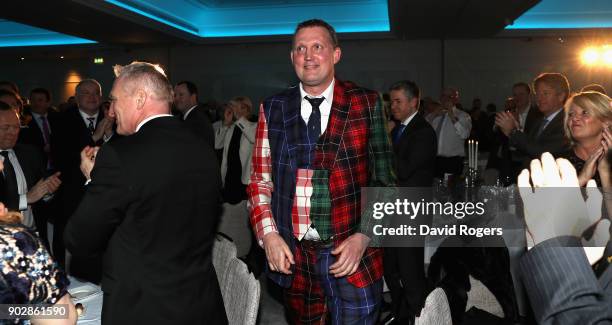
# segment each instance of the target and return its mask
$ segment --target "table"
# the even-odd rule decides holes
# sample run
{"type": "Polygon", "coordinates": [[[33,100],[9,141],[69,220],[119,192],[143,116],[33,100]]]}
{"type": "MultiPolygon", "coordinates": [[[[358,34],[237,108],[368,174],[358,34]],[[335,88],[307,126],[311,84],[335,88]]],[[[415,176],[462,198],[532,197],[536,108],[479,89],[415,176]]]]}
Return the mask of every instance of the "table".
{"type": "Polygon", "coordinates": [[[70,284],[68,291],[73,297],[72,299],[74,304],[80,303],[85,307],[84,312],[77,320],[77,325],[97,325],[101,324],[101,318],[103,295],[101,288],[97,285],[79,280],[69,275],[70,284]]]}

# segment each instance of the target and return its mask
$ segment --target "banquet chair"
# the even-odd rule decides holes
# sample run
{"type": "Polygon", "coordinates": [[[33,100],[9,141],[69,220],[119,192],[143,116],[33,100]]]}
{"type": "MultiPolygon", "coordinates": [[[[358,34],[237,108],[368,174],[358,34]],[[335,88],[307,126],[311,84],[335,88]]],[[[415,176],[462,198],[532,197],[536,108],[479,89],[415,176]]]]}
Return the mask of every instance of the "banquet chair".
{"type": "Polygon", "coordinates": [[[452,325],[451,313],[448,301],[445,293],[442,288],[438,287],[431,292],[427,297],[423,308],[421,311],[420,316],[415,320],[415,325],[452,325]]]}
{"type": "Polygon", "coordinates": [[[476,307],[491,314],[501,318],[505,318],[505,315],[501,305],[493,293],[480,281],[474,278],[470,274],[469,278],[470,282],[471,290],[467,292],[468,297],[466,307],[466,311],[473,307],[476,307]]]}
{"type": "Polygon", "coordinates": [[[224,286],[226,286],[225,279],[228,273],[228,268],[232,259],[235,259],[237,255],[237,249],[234,243],[225,235],[219,232],[216,237],[215,241],[213,245],[213,255],[212,260],[217,276],[218,282],[223,291],[224,286]]]}
{"type": "Polygon", "coordinates": [[[221,287],[222,295],[224,299],[226,313],[229,324],[244,325],[255,325],[257,319],[260,296],[260,283],[248,269],[245,263],[241,260],[237,258],[233,258],[230,262],[225,280],[225,284],[221,287]]]}

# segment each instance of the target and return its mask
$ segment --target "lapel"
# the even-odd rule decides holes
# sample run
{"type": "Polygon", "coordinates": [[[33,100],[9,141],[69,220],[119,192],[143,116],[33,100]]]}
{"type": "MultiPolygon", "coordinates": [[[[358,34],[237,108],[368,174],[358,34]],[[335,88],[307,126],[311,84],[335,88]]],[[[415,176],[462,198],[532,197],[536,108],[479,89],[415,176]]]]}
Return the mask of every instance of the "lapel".
{"type": "Polygon", "coordinates": [[[419,112],[418,111],[409,123],[408,123],[402,133],[402,134],[397,142],[392,145],[395,147],[399,147],[399,145],[403,143],[406,139],[410,138],[410,134],[416,130],[420,121],[418,119],[422,118],[419,112]]]}
{"type": "Polygon", "coordinates": [[[283,119],[284,123],[285,133],[287,140],[289,160],[292,169],[296,170],[298,163],[296,159],[296,152],[297,144],[301,142],[302,133],[301,130],[300,123],[304,124],[300,114],[301,110],[301,101],[299,87],[295,87],[290,89],[287,95],[286,106],[281,106],[283,119]]]}
{"type": "Polygon", "coordinates": [[[89,135],[89,131],[82,117],[78,108],[79,107],[75,107],[72,113],[73,122],[79,133],[80,134],[84,135],[85,134],[89,135]]]}
{"type": "MultiPolygon", "coordinates": [[[[40,145],[44,146],[44,140],[43,133],[37,122],[35,121],[36,117],[32,116],[32,120],[28,123],[27,127],[29,128],[28,132],[35,138],[36,143],[40,144],[40,145]]],[[[47,123],[50,124],[48,120],[48,117],[47,119],[47,123]]]]}
{"type": "Polygon", "coordinates": [[[24,149],[22,145],[17,144],[13,149],[19,165],[22,171],[25,178],[29,190],[33,185],[33,174],[34,172],[33,167],[34,165],[32,159],[33,157],[26,155],[27,151],[22,149],[24,149]]]}
{"type": "Polygon", "coordinates": [[[540,134],[540,138],[551,133],[557,132],[556,130],[563,125],[564,113],[564,109],[561,109],[561,110],[549,123],[543,131],[541,135],[540,134]]]}
{"type": "Polygon", "coordinates": [[[350,96],[348,92],[350,89],[349,85],[336,78],[333,93],[333,99],[331,107],[330,114],[326,130],[319,139],[315,155],[315,163],[323,169],[330,169],[334,167],[338,159],[339,146],[343,139],[343,135],[346,128],[350,106],[350,96]]]}
{"type": "Polygon", "coordinates": [[[102,121],[104,117],[104,113],[99,108],[98,113],[98,114],[96,122],[96,127],[98,126],[101,121],[102,121]]]}
{"type": "Polygon", "coordinates": [[[533,105],[531,105],[526,119],[524,129],[528,132],[535,128],[539,127],[539,121],[541,120],[542,116],[537,106],[533,105]]]}
{"type": "MultiPolygon", "coordinates": [[[[75,124],[79,125],[82,134],[87,134],[85,135],[90,136],[88,126],[82,117],[78,108],[78,107],[74,110],[73,114],[75,119],[75,124]]],[[[104,117],[104,114],[99,110],[96,122],[96,127],[98,126],[101,121],[104,117]]]]}
{"type": "MultiPolygon", "coordinates": [[[[319,139],[316,146],[314,155],[314,162],[311,168],[316,169],[331,169],[336,164],[340,144],[343,140],[343,136],[347,121],[350,107],[350,99],[347,93],[348,88],[346,84],[336,78],[333,93],[333,98],[327,127],[319,139]]],[[[293,87],[287,96],[287,105],[283,109],[284,125],[287,137],[289,158],[293,169],[297,167],[297,163],[295,155],[297,144],[302,142],[302,137],[305,136],[303,127],[304,122],[301,116],[301,101],[299,87],[293,87]]]]}
{"type": "Polygon", "coordinates": [[[554,131],[558,128],[562,128],[562,126],[564,115],[564,110],[562,109],[553,119],[549,121],[544,130],[538,136],[538,132],[545,121],[545,118],[543,114],[540,116],[531,131],[532,135],[534,139],[539,139],[557,131],[554,131]]]}

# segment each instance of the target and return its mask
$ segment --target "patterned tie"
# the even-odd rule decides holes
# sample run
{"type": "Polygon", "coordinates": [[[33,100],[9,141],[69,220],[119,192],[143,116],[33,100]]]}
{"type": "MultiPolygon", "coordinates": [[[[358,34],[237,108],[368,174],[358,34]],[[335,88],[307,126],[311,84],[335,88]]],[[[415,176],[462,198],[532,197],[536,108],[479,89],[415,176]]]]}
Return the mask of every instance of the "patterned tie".
{"type": "Polygon", "coordinates": [[[94,120],[95,122],[95,117],[88,117],[87,120],[89,121],[88,128],[90,132],[91,135],[93,135],[95,131],[94,120]]]}
{"type": "MultiPolygon", "coordinates": [[[[45,116],[40,116],[41,123],[42,125],[42,129],[45,146],[49,149],[50,143],[50,129],[48,123],[48,122],[45,116]]],[[[44,151],[47,156],[47,170],[51,170],[53,168],[53,164],[52,157],[49,151],[44,151]]]]}
{"type": "Polygon", "coordinates": [[[6,199],[5,203],[8,209],[14,211],[19,211],[19,197],[17,181],[15,171],[13,166],[9,158],[9,151],[2,151],[0,153],[4,158],[4,169],[3,173],[4,179],[4,188],[6,199]]]}
{"type": "Polygon", "coordinates": [[[42,126],[43,136],[45,144],[46,145],[50,144],[50,131],[49,127],[48,122],[45,116],[40,116],[40,118],[42,126]]]}
{"type": "Polygon", "coordinates": [[[323,97],[318,98],[314,98],[304,97],[312,106],[312,112],[309,118],[308,125],[309,135],[312,135],[311,139],[318,139],[321,133],[321,115],[319,107],[325,98],[323,97]]]}

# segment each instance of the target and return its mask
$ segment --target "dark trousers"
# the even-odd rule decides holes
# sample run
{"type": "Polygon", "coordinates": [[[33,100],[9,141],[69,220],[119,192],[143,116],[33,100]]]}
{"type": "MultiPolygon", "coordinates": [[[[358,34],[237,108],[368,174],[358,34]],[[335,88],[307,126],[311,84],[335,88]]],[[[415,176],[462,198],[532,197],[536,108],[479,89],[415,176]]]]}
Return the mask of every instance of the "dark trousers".
{"type": "Polygon", "coordinates": [[[425,276],[424,265],[424,247],[386,247],[384,250],[384,273],[385,281],[391,293],[391,310],[396,320],[403,324],[414,320],[414,316],[419,316],[424,304],[425,299],[430,290],[425,276]]]}
{"type": "Polygon", "coordinates": [[[464,157],[460,156],[447,157],[437,156],[436,159],[436,170],[435,175],[439,178],[443,178],[445,173],[449,173],[455,175],[461,175],[463,172],[463,165],[464,157]]]}
{"type": "Polygon", "coordinates": [[[36,229],[38,233],[39,237],[48,251],[52,251],[49,249],[51,248],[47,233],[48,229],[47,224],[48,220],[51,219],[52,214],[51,205],[52,201],[48,202],[39,202],[34,206],[33,211],[34,221],[36,229]]]}
{"type": "Polygon", "coordinates": [[[66,265],[66,260],[64,240],[63,235],[64,231],[67,221],[63,216],[59,215],[54,219],[53,230],[53,236],[52,249],[54,258],[57,263],[63,267],[67,266],[66,265]]]}

